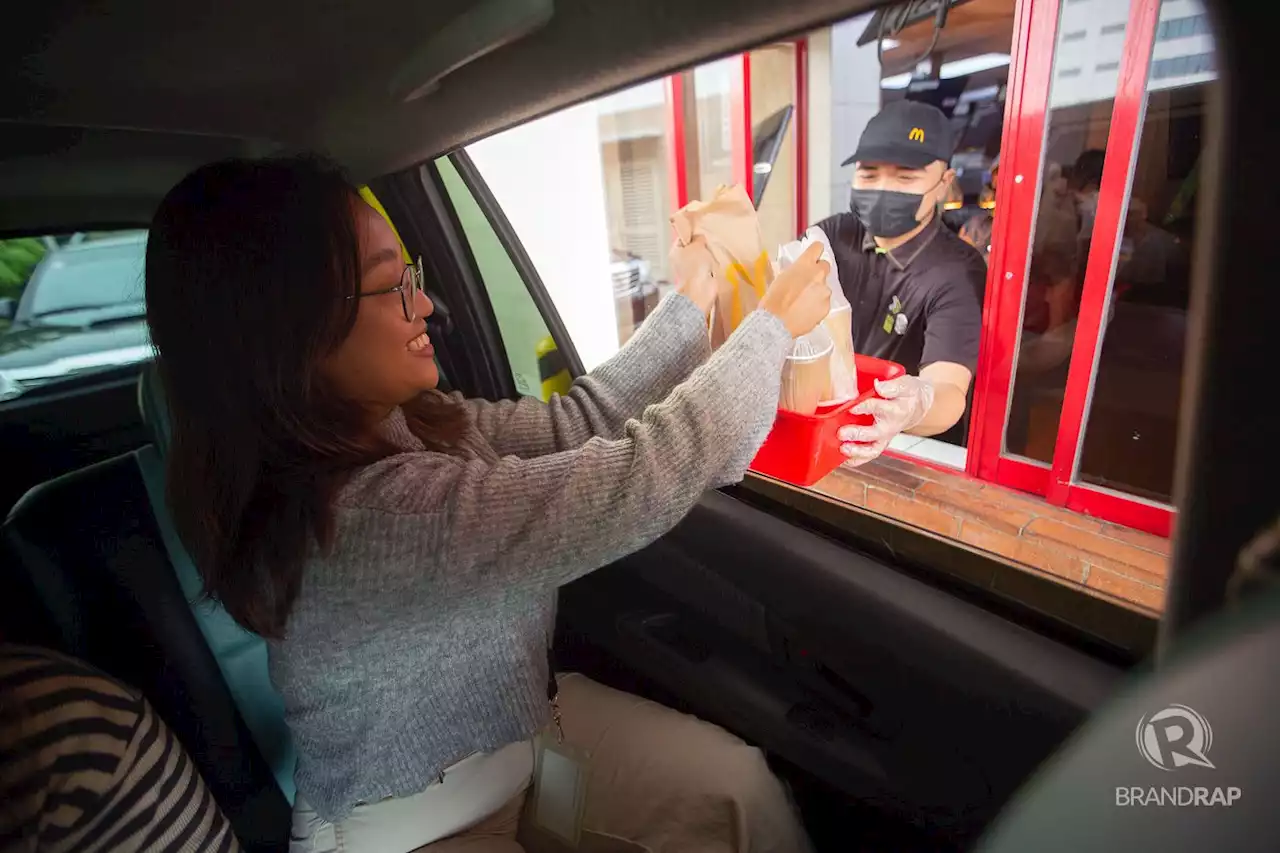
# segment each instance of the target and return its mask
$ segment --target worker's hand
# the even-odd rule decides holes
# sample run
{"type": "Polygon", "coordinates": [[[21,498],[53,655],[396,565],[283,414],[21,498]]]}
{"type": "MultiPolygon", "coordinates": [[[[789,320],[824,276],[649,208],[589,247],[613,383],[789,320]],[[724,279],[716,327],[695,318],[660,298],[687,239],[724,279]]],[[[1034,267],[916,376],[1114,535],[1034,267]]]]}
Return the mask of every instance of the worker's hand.
{"type": "Polygon", "coordinates": [[[830,310],[831,291],[826,281],[830,266],[821,260],[822,245],[815,242],[792,264],[780,272],[766,291],[759,304],[759,309],[767,311],[780,318],[794,338],[811,332],[826,316],[830,310]]]}
{"type": "Polygon", "coordinates": [[[709,317],[716,298],[717,291],[714,275],[714,261],[703,236],[696,236],[689,245],[682,245],[678,242],[674,243],[669,254],[670,267],[677,285],[676,290],[691,300],[709,317]]]}
{"type": "Polygon", "coordinates": [[[934,387],[927,379],[908,375],[891,380],[874,382],[879,397],[866,400],[850,409],[852,414],[873,415],[874,424],[866,426],[847,426],[840,429],[838,435],[842,443],[841,450],[854,466],[861,465],[881,455],[893,437],[919,424],[934,403],[934,387]]]}

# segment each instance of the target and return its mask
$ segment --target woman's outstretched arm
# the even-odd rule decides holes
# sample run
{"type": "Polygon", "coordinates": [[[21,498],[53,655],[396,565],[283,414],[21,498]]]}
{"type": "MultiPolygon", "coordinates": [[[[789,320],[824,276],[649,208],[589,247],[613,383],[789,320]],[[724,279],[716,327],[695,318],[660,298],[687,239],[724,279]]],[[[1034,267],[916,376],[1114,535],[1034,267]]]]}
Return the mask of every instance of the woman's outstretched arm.
{"type": "Polygon", "coordinates": [[[478,430],[501,456],[517,456],[526,459],[579,448],[592,438],[615,439],[622,435],[627,421],[639,417],[647,406],[662,400],[711,355],[705,313],[682,293],[668,295],[630,340],[616,355],[576,382],[567,394],[554,396],[547,403],[529,397],[518,401],[464,401],[478,430]]]}

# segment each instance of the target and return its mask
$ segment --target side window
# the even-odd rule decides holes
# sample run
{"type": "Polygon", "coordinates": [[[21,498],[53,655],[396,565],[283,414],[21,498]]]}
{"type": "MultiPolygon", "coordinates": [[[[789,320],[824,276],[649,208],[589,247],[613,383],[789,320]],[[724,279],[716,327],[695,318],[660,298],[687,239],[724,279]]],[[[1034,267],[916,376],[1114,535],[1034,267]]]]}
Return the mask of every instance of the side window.
{"type": "Polygon", "coordinates": [[[146,230],[121,231],[42,235],[0,240],[0,401],[17,398],[27,391],[99,370],[150,360],[152,352],[146,327],[143,278],[146,230]]]}
{"type": "MultiPolygon", "coordinates": [[[[1214,43],[1198,0],[1165,0],[1160,4],[1083,0],[1049,6],[1029,0],[995,0],[954,8],[939,34],[933,15],[862,15],[792,40],[766,45],[566,109],[469,145],[466,151],[519,238],[588,370],[615,354],[674,284],[667,262],[671,212],[727,183],[741,184],[755,203],[767,251],[829,217],[842,217],[841,234],[859,233],[850,206],[859,138],[874,115],[905,100],[935,106],[950,137],[950,185],[930,213],[947,257],[960,260],[965,274],[938,278],[980,292],[981,329],[962,311],[956,336],[978,337],[973,381],[959,422],[934,434],[899,434],[884,455],[859,468],[843,467],[805,487],[749,476],[748,484],[862,531],[868,513],[962,544],[994,558],[983,583],[1005,591],[1050,590],[1075,613],[1082,596],[1149,615],[1162,609],[1172,523],[1171,484],[1204,111],[1214,92],[1214,43]]],[[[879,352],[874,334],[901,334],[907,323],[857,323],[862,305],[878,321],[909,299],[898,276],[881,292],[859,291],[871,266],[855,266],[844,287],[854,307],[854,349],[865,356],[879,352]]],[[[847,239],[842,264],[885,254],[914,276],[913,258],[941,258],[939,253],[892,255],[895,247],[847,239]]],[[[917,312],[926,334],[948,334],[917,312]]]]}
{"type": "Polygon", "coordinates": [[[564,390],[568,385],[568,373],[564,368],[547,325],[532,297],[518,268],[508,253],[495,229],[450,159],[442,156],[435,163],[478,268],[478,272],[494,310],[517,389],[523,395],[547,399],[552,392],[564,390]]]}

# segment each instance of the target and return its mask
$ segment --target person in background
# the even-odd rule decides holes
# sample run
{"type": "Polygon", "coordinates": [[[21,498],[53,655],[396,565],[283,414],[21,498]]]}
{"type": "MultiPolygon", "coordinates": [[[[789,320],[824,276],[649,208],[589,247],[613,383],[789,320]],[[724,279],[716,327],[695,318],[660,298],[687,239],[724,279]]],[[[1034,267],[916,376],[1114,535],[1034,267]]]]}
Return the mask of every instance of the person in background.
{"type": "Polygon", "coordinates": [[[998,178],[999,166],[999,154],[997,153],[993,158],[989,170],[989,179],[979,195],[979,205],[989,209],[994,208],[998,178]]]}
{"type": "Polygon", "coordinates": [[[1083,242],[1091,239],[1105,160],[1105,151],[1100,149],[1088,149],[1080,154],[1070,172],[1070,183],[1076,199],[1076,206],[1079,217],[1079,226],[1078,239],[1083,242]]]}
{"type": "Polygon", "coordinates": [[[1150,221],[1148,206],[1144,200],[1136,196],[1131,198],[1123,230],[1116,275],[1116,287],[1125,289],[1125,299],[1133,301],[1185,310],[1189,300],[1189,253],[1183,243],[1173,234],[1150,221]]]}
{"type": "Polygon", "coordinates": [[[956,173],[950,167],[954,141],[947,117],[932,105],[905,100],[891,103],[869,121],[855,152],[844,164],[854,164],[850,209],[818,223],[830,239],[842,287],[852,307],[853,345],[856,353],[899,362],[909,375],[875,385],[881,398],[864,401],[854,411],[875,416],[874,424],[841,430],[842,450],[855,466],[880,456],[893,437],[903,432],[929,437],[947,431],[963,417],[978,355],[986,266],[980,253],[941,224],[938,210],[956,173]]]}
{"type": "Polygon", "coordinates": [[[1056,252],[1074,253],[1078,248],[1080,229],[1080,218],[1077,212],[1077,203],[1070,187],[1070,169],[1066,170],[1057,162],[1048,162],[1045,167],[1033,240],[1033,254],[1052,246],[1056,252]]]}
{"type": "Polygon", "coordinates": [[[231,853],[242,848],[184,749],[141,694],[79,660],[44,649],[0,642],[0,850],[4,853],[60,853],[64,851],[116,853],[231,853]]]}
{"type": "Polygon", "coordinates": [[[1031,256],[1022,327],[1006,436],[1008,450],[1047,462],[1051,460],[1052,436],[1033,435],[1032,412],[1037,400],[1046,396],[1060,398],[1065,387],[1079,310],[1081,263],[1072,244],[1049,243],[1031,256]]]}
{"type": "Polygon", "coordinates": [[[975,248],[981,255],[984,261],[989,263],[994,218],[991,213],[985,211],[972,215],[961,228],[959,234],[962,240],[975,248]]]}

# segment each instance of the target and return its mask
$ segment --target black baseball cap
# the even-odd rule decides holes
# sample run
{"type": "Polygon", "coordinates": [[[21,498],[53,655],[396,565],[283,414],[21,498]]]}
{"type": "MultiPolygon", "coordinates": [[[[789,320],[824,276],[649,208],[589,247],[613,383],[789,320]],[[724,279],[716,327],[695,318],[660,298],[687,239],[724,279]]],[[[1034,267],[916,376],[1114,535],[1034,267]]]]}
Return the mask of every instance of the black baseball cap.
{"type": "Polygon", "coordinates": [[[903,99],[892,102],[886,106],[867,123],[854,154],[843,162],[842,166],[857,162],[881,162],[913,168],[921,168],[937,160],[950,164],[954,146],[950,124],[944,113],[931,104],[903,99]]]}

